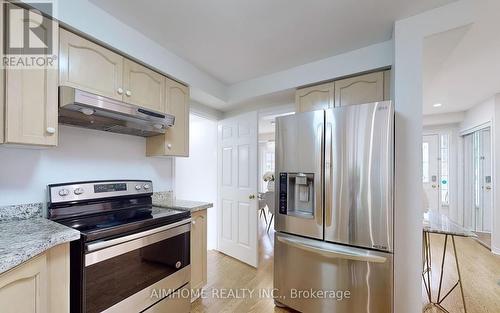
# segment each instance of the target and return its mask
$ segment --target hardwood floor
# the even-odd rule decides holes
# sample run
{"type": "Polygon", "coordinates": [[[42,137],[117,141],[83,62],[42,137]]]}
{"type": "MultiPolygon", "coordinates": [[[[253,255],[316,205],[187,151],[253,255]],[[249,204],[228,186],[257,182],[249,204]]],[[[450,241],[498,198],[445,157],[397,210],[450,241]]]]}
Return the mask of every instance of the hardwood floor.
{"type": "MultiPolygon", "coordinates": [[[[208,282],[204,289],[205,297],[192,303],[192,312],[254,312],[258,313],[273,312],[289,312],[291,311],[275,307],[271,297],[258,297],[257,290],[271,290],[273,286],[273,254],[274,234],[272,228],[268,235],[264,229],[264,224],[262,220],[259,226],[259,268],[256,269],[214,250],[208,251],[208,282]],[[243,294],[243,289],[256,289],[251,298],[248,293],[243,294]],[[235,297],[227,297],[229,290],[241,292],[235,297]],[[222,295],[221,290],[226,292],[225,297],[217,297],[222,295]]],[[[459,258],[466,302],[469,313],[500,313],[500,256],[496,256],[473,239],[465,238],[456,238],[457,251],[459,258]]],[[[436,235],[431,235],[432,257],[433,296],[436,297],[438,288],[437,283],[439,279],[444,236],[436,235]]],[[[452,285],[452,280],[457,278],[451,244],[448,246],[445,267],[443,290],[447,291],[452,285]]],[[[456,289],[443,303],[452,313],[463,313],[459,293],[456,289]]],[[[437,309],[429,309],[427,313],[439,313],[437,309]]],[[[423,291],[422,304],[426,305],[426,299],[423,291]]]]}
{"type": "MultiPolygon", "coordinates": [[[[495,256],[487,249],[481,245],[474,239],[456,237],[456,244],[459,259],[467,309],[469,313],[496,313],[500,312],[500,256],[495,256]]],[[[431,239],[432,269],[432,281],[433,299],[437,298],[438,285],[444,240],[444,236],[432,234],[431,239]]],[[[442,294],[443,295],[452,287],[457,278],[455,263],[453,255],[453,251],[449,238],[446,258],[442,294]]],[[[444,306],[452,313],[457,312],[463,312],[459,290],[455,289],[443,302],[444,306]]],[[[433,308],[426,311],[427,313],[441,312],[433,308]]],[[[423,290],[423,303],[426,304],[426,297],[423,290]]]]}
{"type": "Polygon", "coordinates": [[[271,291],[273,287],[273,258],[274,232],[272,227],[268,235],[265,229],[264,221],[259,219],[259,263],[258,270],[252,267],[214,250],[208,251],[208,270],[207,284],[204,288],[206,297],[198,299],[192,303],[192,312],[254,312],[258,313],[271,312],[292,312],[274,306],[274,302],[271,296],[259,296],[259,291],[271,291]],[[230,289],[234,291],[240,291],[240,296],[235,293],[236,297],[219,298],[223,291],[229,292],[230,289]],[[243,299],[243,290],[255,290],[251,297],[247,291],[243,299]]]}
{"type": "Polygon", "coordinates": [[[489,233],[479,232],[475,232],[477,236],[477,238],[476,240],[481,244],[490,250],[491,250],[491,234],[489,233]]]}

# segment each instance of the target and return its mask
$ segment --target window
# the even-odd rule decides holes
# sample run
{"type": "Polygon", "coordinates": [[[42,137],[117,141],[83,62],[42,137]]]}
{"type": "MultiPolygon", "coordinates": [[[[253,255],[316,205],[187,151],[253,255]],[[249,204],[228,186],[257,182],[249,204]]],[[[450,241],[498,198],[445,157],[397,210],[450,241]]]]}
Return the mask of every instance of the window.
{"type": "Polygon", "coordinates": [[[440,137],[440,175],[441,197],[441,206],[449,206],[449,134],[442,134],[440,137]]]}
{"type": "Polygon", "coordinates": [[[423,142],[422,147],[423,157],[422,155],[423,165],[423,170],[422,179],[423,183],[429,183],[429,143],[427,142],[423,142]]]}

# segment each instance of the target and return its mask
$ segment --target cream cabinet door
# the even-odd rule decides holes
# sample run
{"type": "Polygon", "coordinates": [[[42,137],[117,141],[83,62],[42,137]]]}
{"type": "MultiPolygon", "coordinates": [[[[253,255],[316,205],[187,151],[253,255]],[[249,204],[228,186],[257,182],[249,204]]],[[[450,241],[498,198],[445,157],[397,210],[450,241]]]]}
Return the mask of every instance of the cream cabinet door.
{"type": "Polygon", "coordinates": [[[166,112],[175,116],[175,121],[174,126],[167,129],[165,134],[147,138],[146,151],[147,156],[189,156],[189,88],[166,77],[166,82],[165,86],[166,92],[166,97],[165,110],[166,112]]]}
{"type": "Polygon", "coordinates": [[[48,294],[47,259],[45,254],[43,254],[5,273],[0,276],[0,311],[3,313],[48,313],[48,294]]]}
{"type": "MultiPolygon", "coordinates": [[[[4,71],[5,89],[5,120],[4,124],[5,130],[5,143],[49,146],[53,146],[57,145],[58,139],[58,98],[57,94],[58,90],[57,69],[7,69],[4,71]]],[[[57,30],[59,25],[54,21],[48,21],[57,30]]],[[[53,40],[58,40],[58,36],[54,36],[53,40]]],[[[47,32],[52,29],[44,29],[47,32]]]]}
{"type": "Polygon", "coordinates": [[[119,100],[122,100],[124,91],[122,82],[123,68],[123,57],[107,49],[61,28],[60,33],[60,57],[59,61],[60,85],[68,86],[80,89],[103,96],[119,100]]]}
{"type": "Polygon", "coordinates": [[[369,103],[384,100],[384,72],[376,72],[336,81],[335,82],[335,107],[357,104],[369,103]]]}
{"type": "Polygon", "coordinates": [[[190,281],[192,289],[198,289],[203,287],[207,282],[207,210],[204,210],[192,213],[191,242],[191,281],[190,281]]]}
{"type": "Polygon", "coordinates": [[[334,99],[334,85],[335,84],[331,83],[324,84],[308,87],[297,90],[295,99],[297,112],[304,112],[325,109],[333,107],[334,99]]]}
{"type": "Polygon", "coordinates": [[[123,100],[126,102],[134,104],[142,107],[161,112],[165,111],[164,105],[165,101],[165,82],[166,78],[162,75],[139,64],[126,59],[124,61],[123,84],[125,90],[123,100]]]}

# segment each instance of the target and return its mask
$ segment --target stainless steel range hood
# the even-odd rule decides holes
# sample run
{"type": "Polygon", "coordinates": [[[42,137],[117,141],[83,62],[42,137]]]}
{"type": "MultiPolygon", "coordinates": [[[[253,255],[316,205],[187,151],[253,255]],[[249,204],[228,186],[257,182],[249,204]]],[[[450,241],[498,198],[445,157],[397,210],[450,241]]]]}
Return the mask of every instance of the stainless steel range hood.
{"type": "Polygon", "coordinates": [[[118,133],[147,137],[164,134],[167,128],[173,126],[176,118],[172,115],[147,109],[134,105],[94,94],[67,86],[61,86],[59,89],[59,122],[64,124],[118,133]]]}

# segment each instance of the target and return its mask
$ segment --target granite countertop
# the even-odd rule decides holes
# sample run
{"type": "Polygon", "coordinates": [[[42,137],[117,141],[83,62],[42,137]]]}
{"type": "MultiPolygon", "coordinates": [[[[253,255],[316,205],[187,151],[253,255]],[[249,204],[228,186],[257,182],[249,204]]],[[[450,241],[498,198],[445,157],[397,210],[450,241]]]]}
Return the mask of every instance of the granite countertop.
{"type": "Polygon", "coordinates": [[[0,221],[0,274],[4,272],[57,245],[67,242],[79,239],[81,234],[73,229],[41,217],[34,217],[26,219],[12,219],[0,221]]]}
{"type": "Polygon", "coordinates": [[[456,223],[451,220],[445,215],[432,210],[427,213],[424,213],[423,226],[424,231],[427,232],[441,234],[445,234],[466,237],[477,237],[477,235],[471,231],[456,223]]]}
{"type": "Polygon", "coordinates": [[[194,201],[188,200],[172,199],[170,192],[158,192],[153,194],[152,199],[154,207],[155,206],[166,208],[176,209],[180,210],[189,211],[192,213],[198,211],[207,209],[213,207],[213,203],[205,202],[194,201]]]}

